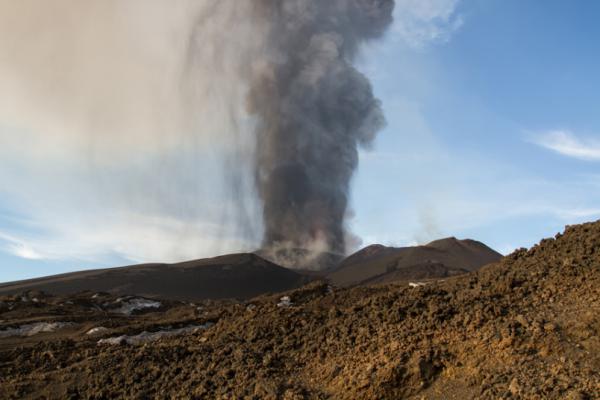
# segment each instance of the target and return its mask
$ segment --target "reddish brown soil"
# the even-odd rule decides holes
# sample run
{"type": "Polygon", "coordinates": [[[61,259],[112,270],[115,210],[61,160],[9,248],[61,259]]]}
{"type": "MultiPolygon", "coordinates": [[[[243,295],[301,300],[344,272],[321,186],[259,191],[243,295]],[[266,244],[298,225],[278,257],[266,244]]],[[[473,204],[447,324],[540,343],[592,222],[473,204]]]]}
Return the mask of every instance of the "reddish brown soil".
{"type": "Polygon", "coordinates": [[[416,288],[395,284],[336,290],[319,281],[288,293],[292,306],[277,307],[281,295],[260,297],[248,303],[211,303],[204,312],[180,303],[169,303],[161,310],[130,317],[113,317],[109,311],[89,311],[89,304],[79,304],[61,314],[54,297],[32,305],[30,301],[0,315],[4,326],[27,320],[73,321],[81,325],[62,334],[58,332],[25,339],[0,340],[0,398],[135,398],[280,399],[594,399],[600,395],[600,222],[568,227],[564,234],[546,240],[529,250],[519,250],[497,263],[470,274],[447,279],[416,288]],[[111,324],[111,330],[134,333],[164,325],[200,323],[210,320],[217,324],[204,331],[140,345],[97,345],[97,339],[82,334],[90,326],[111,324]]]}

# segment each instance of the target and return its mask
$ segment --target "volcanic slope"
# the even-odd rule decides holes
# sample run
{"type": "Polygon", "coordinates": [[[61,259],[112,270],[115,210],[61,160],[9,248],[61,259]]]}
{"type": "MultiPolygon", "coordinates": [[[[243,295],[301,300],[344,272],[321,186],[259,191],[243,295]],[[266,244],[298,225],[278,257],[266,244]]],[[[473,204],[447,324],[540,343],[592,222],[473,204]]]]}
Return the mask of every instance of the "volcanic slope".
{"type": "Polygon", "coordinates": [[[600,222],[571,226],[553,239],[545,239],[529,250],[522,249],[478,271],[415,288],[397,284],[335,290],[319,281],[283,295],[259,297],[248,303],[224,304],[212,314],[215,325],[199,332],[164,339],[142,345],[99,345],[97,339],[79,338],[40,340],[38,344],[0,351],[0,398],[139,398],[294,399],[598,399],[600,383],[600,222]]]}
{"type": "Polygon", "coordinates": [[[348,286],[411,280],[418,280],[440,278],[462,274],[476,270],[488,264],[499,261],[502,255],[480,242],[468,239],[462,241],[453,237],[434,241],[426,245],[420,246],[396,248],[379,245],[371,245],[355,253],[347,258],[332,272],[327,275],[327,279],[337,286],[348,286]]]}
{"type": "Polygon", "coordinates": [[[52,294],[73,294],[84,291],[105,292],[116,295],[132,295],[177,300],[195,301],[204,299],[247,298],[270,292],[278,292],[299,287],[308,282],[306,277],[265,260],[253,254],[235,254],[174,264],[146,264],[117,268],[78,272],[24,281],[0,284],[0,295],[12,294],[29,290],[42,291],[52,294]]]}

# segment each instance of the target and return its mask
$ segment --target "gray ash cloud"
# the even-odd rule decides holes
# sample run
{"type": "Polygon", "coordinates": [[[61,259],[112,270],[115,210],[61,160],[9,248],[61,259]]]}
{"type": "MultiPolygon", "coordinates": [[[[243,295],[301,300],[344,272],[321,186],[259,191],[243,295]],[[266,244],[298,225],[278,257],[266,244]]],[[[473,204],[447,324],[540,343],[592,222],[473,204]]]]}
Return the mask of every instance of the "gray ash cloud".
{"type": "Polygon", "coordinates": [[[263,248],[273,258],[284,258],[284,252],[306,249],[304,260],[297,260],[296,264],[310,264],[311,259],[325,252],[343,254],[345,250],[345,218],[352,175],[358,166],[358,147],[369,145],[385,123],[380,101],[374,96],[370,81],[352,65],[358,50],[365,41],[380,38],[392,22],[393,0],[258,0],[252,11],[257,23],[268,26],[264,61],[256,62],[250,80],[248,111],[257,118],[255,176],[258,194],[263,204],[264,233],[263,248]]]}

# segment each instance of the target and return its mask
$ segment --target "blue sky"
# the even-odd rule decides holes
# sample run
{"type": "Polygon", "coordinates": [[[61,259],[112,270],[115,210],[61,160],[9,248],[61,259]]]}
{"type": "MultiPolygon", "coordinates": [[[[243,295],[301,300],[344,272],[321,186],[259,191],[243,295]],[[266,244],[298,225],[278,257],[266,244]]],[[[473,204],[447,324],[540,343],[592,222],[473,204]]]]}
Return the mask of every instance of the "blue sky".
{"type": "Polygon", "coordinates": [[[367,61],[367,68],[374,71],[376,89],[383,99],[389,121],[386,131],[380,136],[374,152],[365,154],[355,185],[355,229],[362,232],[368,242],[376,240],[392,243],[423,242],[437,235],[476,238],[503,252],[522,246],[528,246],[563,229],[564,225],[600,218],[599,164],[600,158],[600,119],[596,111],[599,77],[594,73],[600,66],[600,54],[597,40],[600,33],[594,22],[600,8],[597,3],[581,1],[504,1],[455,2],[454,14],[445,24],[450,31],[443,38],[417,47],[391,41],[373,51],[375,61],[367,61]],[[456,28],[452,18],[461,20],[456,28]]]}
{"type": "MultiPolygon", "coordinates": [[[[352,213],[348,227],[367,244],[375,242],[399,246],[426,242],[444,236],[478,239],[504,253],[518,247],[527,247],[562,230],[565,225],[600,219],[600,115],[596,110],[600,100],[599,3],[585,0],[462,0],[398,0],[395,25],[384,41],[368,45],[358,62],[361,69],[371,77],[376,94],[382,99],[389,125],[380,134],[373,149],[361,151],[360,167],[353,183],[352,213]]],[[[70,143],[46,144],[35,125],[26,128],[0,113],[0,138],[10,151],[0,152],[0,281],[8,281],[81,269],[153,260],[206,256],[206,247],[195,247],[218,222],[204,217],[215,207],[228,207],[203,189],[173,198],[164,187],[188,186],[198,177],[192,173],[175,179],[167,172],[198,156],[201,151],[176,156],[158,155],[150,158],[162,168],[147,168],[149,161],[127,158],[127,173],[105,165],[103,160],[88,161],[98,153],[86,153],[83,161],[63,156],[70,143]],[[161,181],[160,187],[135,182],[161,181]],[[192,214],[195,224],[181,222],[192,214]],[[130,179],[114,185],[125,173],[130,179]],[[44,144],[30,145],[38,139],[44,144]],[[203,212],[195,210],[200,202],[203,212]]],[[[0,67],[0,84],[12,84],[11,77],[0,67]]],[[[235,241],[223,250],[234,249],[235,241]]]]}

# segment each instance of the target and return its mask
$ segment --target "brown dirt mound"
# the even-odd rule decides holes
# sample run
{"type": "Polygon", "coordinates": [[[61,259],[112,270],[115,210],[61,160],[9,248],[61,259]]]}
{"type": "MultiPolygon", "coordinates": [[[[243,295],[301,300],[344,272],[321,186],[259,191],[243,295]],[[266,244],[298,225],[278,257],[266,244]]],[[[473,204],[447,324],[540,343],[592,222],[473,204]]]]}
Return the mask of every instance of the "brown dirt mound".
{"type": "MultiPolygon", "coordinates": [[[[317,282],[288,293],[284,302],[279,296],[263,296],[248,303],[216,304],[211,318],[217,324],[204,331],[140,345],[98,345],[96,340],[73,336],[66,339],[53,338],[0,351],[0,398],[118,398],[313,399],[473,399],[594,399],[600,391],[600,222],[568,227],[565,233],[527,250],[521,250],[474,273],[415,288],[396,284],[336,290],[317,282]]],[[[148,314],[132,318],[151,318],[148,314]]]]}

